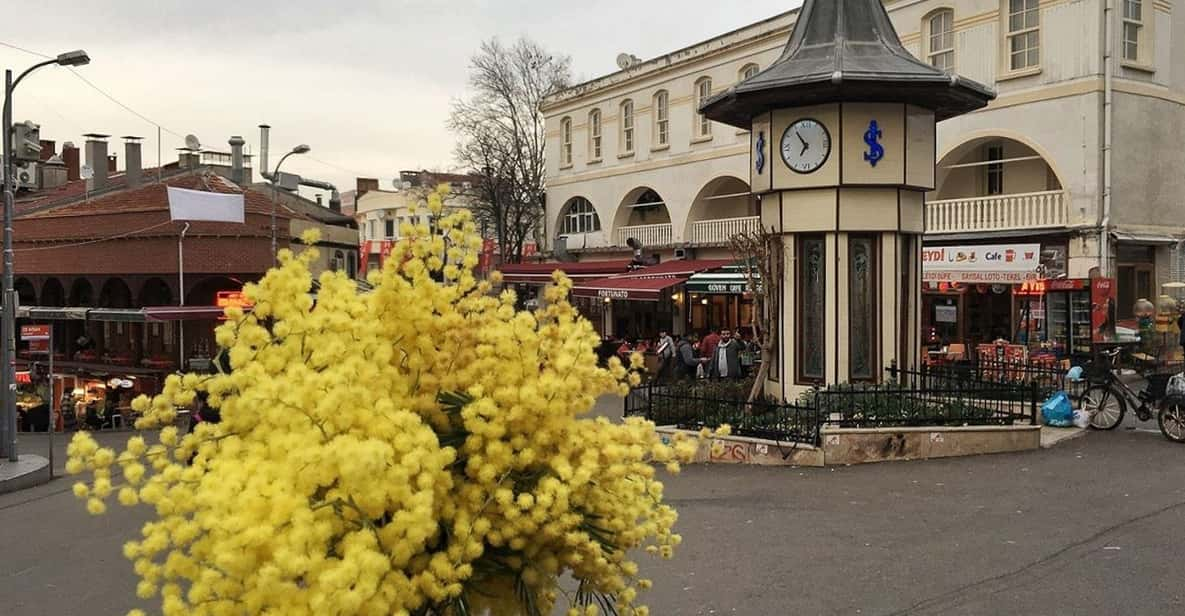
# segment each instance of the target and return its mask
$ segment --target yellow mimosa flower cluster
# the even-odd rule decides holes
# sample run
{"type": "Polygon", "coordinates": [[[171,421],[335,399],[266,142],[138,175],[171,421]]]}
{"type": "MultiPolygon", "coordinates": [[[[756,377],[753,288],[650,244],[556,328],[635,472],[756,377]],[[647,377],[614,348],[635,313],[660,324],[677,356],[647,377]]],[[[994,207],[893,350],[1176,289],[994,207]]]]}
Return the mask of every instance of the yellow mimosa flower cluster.
{"type": "Polygon", "coordinates": [[[566,300],[572,283],[557,273],[540,309],[518,312],[512,291],[497,292],[473,275],[481,245],[468,212],[443,213],[443,189],[429,195],[430,224],[411,225],[365,293],[341,273],[322,273],[316,301],[310,296],[313,249],[282,253],[279,266],[244,291],[254,305],[249,312],[231,308],[215,335],[232,368],[226,374],[169,376],[159,397],[137,399],[138,429],[162,428],[155,444],[136,434],[121,453],[101,447],[84,431],[69,446],[68,471],[93,476],[73,489],[91,513],[101,514],[113,496],[122,505],[147,504],[157,514],[123,550],[139,577],[138,596],[157,599],[165,615],[296,614],[434,615],[507,614],[549,615],[561,600],[576,614],[648,614],[637,593],[649,587],[632,555],[648,552],[669,558],[681,539],[673,530],[677,512],[665,503],[655,464],[675,469],[695,453],[699,440],[660,441],[651,423],[635,418],[619,423],[582,417],[603,393],[625,393],[638,376],[615,359],[601,369],[594,353],[598,335],[566,300]],[[221,414],[220,424],[200,423],[192,434],[178,435],[176,408],[190,405],[200,391],[221,414]],[[563,573],[569,573],[577,588],[560,586],[563,573]]]}

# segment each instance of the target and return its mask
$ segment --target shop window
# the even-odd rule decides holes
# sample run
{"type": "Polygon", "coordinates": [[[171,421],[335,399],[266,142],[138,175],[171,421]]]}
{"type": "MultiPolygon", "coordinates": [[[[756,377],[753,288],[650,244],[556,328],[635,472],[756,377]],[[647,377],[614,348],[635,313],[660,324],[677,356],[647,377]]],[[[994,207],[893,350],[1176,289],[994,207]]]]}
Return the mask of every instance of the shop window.
{"type": "Polygon", "coordinates": [[[849,375],[851,380],[877,380],[876,344],[877,330],[877,306],[876,243],[875,238],[867,236],[850,236],[849,241],[848,259],[849,271],[849,375]]]}
{"type": "Polygon", "coordinates": [[[826,239],[822,236],[802,236],[798,244],[797,274],[798,286],[797,317],[795,321],[799,328],[796,336],[798,381],[802,383],[813,383],[825,380],[826,352],[826,294],[827,278],[826,255],[826,239]]]}
{"type": "Polygon", "coordinates": [[[774,381],[781,381],[781,358],[784,336],[781,308],[784,301],[784,281],[783,270],[784,256],[782,252],[782,241],[775,241],[774,246],[778,249],[771,254],[772,262],[769,269],[774,280],[766,284],[775,285],[773,293],[769,293],[766,299],[765,309],[774,315],[772,322],[776,332],[765,332],[765,345],[772,345],[770,356],[770,365],[767,378],[774,381]]]}
{"type": "Polygon", "coordinates": [[[1040,9],[1038,0],[1009,0],[1008,5],[1007,38],[1007,49],[1010,70],[1016,71],[1038,67],[1040,62],[1040,9]]]}
{"type": "Polygon", "coordinates": [[[393,239],[396,235],[396,221],[392,219],[385,220],[385,239],[393,239]]]}
{"type": "Polygon", "coordinates": [[[913,269],[914,257],[914,238],[909,235],[903,235],[900,239],[901,246],[900,261],[900,275],[898,292],[900,300],[899,314],[900,330],[898,362],[905,362],[903,367],[907,368],[919,358],[911,356],[918,349],[912,349],[910,344],[911,336],[910,328],[913,326],[911,297],[914,292],[912,288],[914,279],[913,269]]]}
{"type": "Polygon", "coordinates": [[[1002,162],[990,162],[993,161],[1002,161],[1004,158],[1004,149],[1003,144],[989,144],[985,149],[985,159],[991,163],[984,167],[985,171],[985,189],[987,195],[999,195],[1003,194],[1004,188],[1004,166],[1002,162]]]}

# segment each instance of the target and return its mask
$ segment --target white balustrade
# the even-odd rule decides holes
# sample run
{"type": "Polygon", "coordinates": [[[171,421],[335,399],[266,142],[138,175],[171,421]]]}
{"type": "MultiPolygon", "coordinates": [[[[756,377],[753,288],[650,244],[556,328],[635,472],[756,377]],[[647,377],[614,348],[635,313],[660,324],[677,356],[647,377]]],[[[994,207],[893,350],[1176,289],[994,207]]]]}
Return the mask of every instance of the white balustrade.
{"type": "Polygon", "coordinates": [[[690,241],[695,244],[727,244],[736,235],[757,230],[760,226],[760,216],[744,217],[698,221],[693,223],[690,241]]]}
{"type": "Polygon", "coordinates": [[[935,201],[926,202],[926,232],[931,234],[1066,227],[1069,222],[1067,194],[1061,190],[935,201]]]}
{"type": "Polygon", "coordinates": [[[650,247],[671,245],[673,240],[671,223],[630,226],[618,228],[616,238],[617,246],[623,247],[627,245],[627,239],[632,237],[638,240],[644,246],[650,247]]]}

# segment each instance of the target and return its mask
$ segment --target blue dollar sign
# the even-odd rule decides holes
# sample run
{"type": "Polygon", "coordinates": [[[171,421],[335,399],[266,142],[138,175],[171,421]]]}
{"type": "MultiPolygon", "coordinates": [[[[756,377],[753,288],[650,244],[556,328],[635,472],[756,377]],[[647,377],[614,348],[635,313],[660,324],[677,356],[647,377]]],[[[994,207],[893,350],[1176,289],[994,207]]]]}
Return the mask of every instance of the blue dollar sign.
{"type": "Polygon", "coordinates": [[[869,128],[864,135],[864,141],[869,147],[869,151],[864,154],[864,160],[868,161],[874,168],[884,156],[884,148],[877,142],[882,136],[882,132],[879,128],[876,119],[870,122],[869,128]]]}
{"type": "Polygon", "coordinates": [[[764,146],[765,148],[764,132],[759,132],[759,135],[756,144],[755,164],[757,174],[762,174],[765,163],[764,146]]]}

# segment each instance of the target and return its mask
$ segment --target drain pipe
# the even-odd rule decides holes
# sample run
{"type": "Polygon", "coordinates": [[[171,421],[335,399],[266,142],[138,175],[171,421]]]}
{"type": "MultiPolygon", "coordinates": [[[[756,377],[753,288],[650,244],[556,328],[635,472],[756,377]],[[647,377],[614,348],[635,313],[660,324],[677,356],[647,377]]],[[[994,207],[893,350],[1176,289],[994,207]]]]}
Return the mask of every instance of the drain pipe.
{"type": "MultiPolygon", "coordinates": [[[[185,306],[185,288],[183,243],[187,233],[191,226],[189,222],[185,222],[178,238],[178,268],[179,296],[179,306],[185,306]]],[[[179,366],[181,371],[185,372],[185,348],[184,321],[180,321],[178,326],[179,336],[179,366]]]]}
{"type": "Polygon", "coordinates": [[[1103,7],[1103,55],[1104,99],[1103,112],[1102,181],[1103,185],[1102,206],[1099,217],[1099,259],[1101,276],[1108,277],[1111,271],[1109,230],[1111,216],[1112,194],[1113,102],[1114,61],[1113,40],[1114,0],[1105,0],[1103,7]]]}

